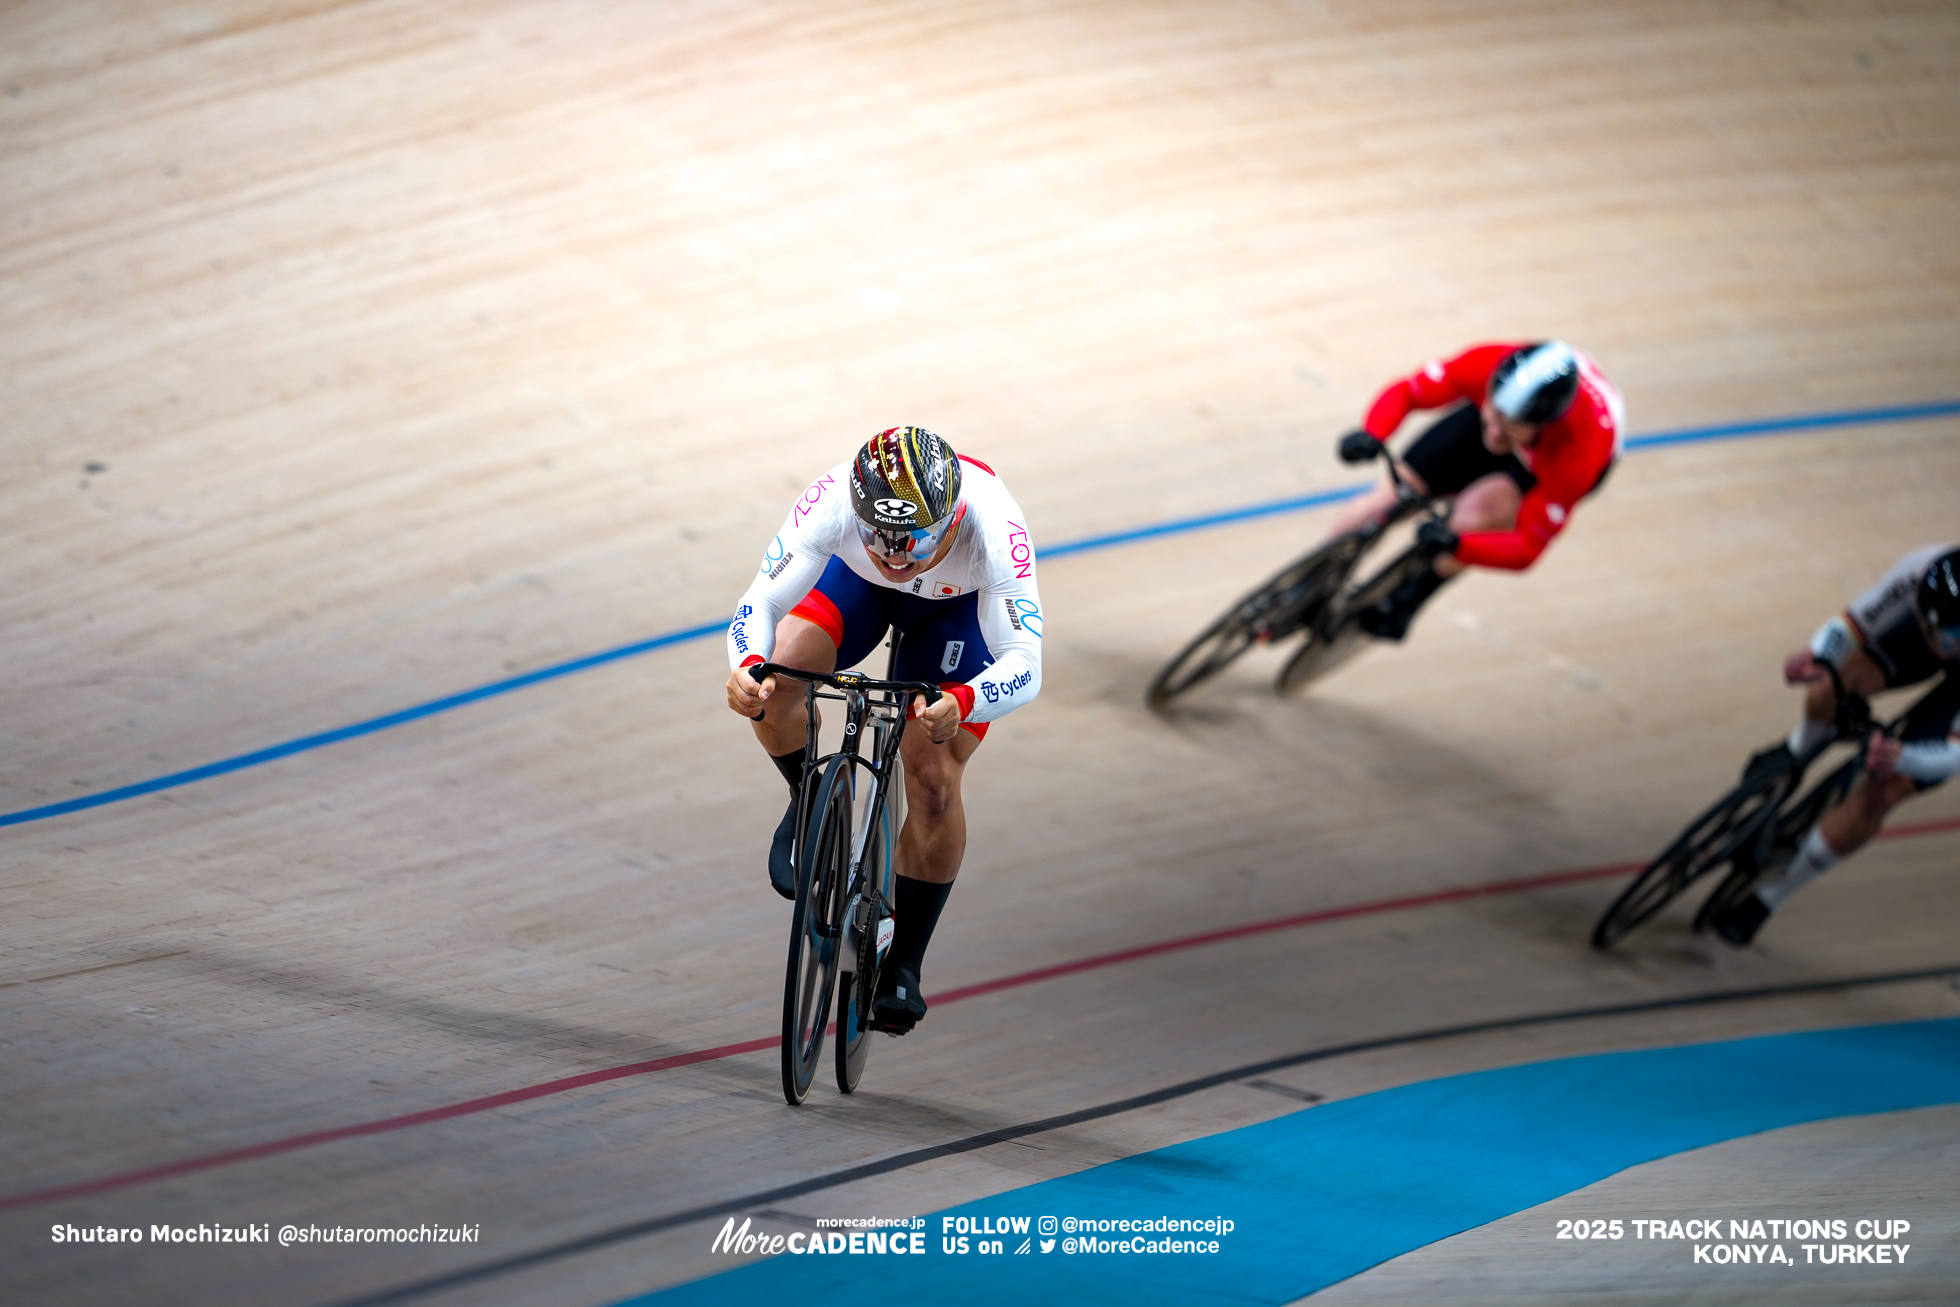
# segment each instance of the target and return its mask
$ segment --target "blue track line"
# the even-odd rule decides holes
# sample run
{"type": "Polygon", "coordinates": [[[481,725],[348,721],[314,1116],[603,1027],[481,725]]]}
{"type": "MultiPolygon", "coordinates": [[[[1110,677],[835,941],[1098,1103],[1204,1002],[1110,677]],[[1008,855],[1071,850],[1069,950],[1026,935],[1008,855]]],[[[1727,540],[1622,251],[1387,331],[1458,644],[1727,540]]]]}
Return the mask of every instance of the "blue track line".
{"type": "Polygon", "coordinates": [[[1946,400],[1914,405],[1840,411],[1682,429],[1626,439],[1624,448],[1634,450],[1853,425],[1878,424],[1960,415],[1960,400],[1946,400]]]}
{"type": "Polygon", "coordinates": [[[651,638],[527,673],[344,727],[287,741],[264,749],[131,785],[55,804],[0,815],[0,826],[12,825],[96,807],[254,766],[312,749],[386,729],[518,689],[722,631],[727,624],[715,622],[651,638]]]}
{"type": "MultiPolygon", "coordinates": [[[[299,738],[195,768],[82,797],[0,815],[0,826],[20,824],[93,808],[236,771],[420,719],[515,690],[688,641],[708,637],[725,629],[724,622],[715,621],[671,632],[492,683],[344,727],[299,738]]],[[[1882,424],[1960,415],[1960,399],[1914,405],[1839,411],[1681,429],[1630,438],[1624,443],[1627,451],[1854,425],[1882,424]]],[[[1318,507],[1352,498],[1367,487],[1355,485],[1066,542],[1040,551],[1049,559],[1318,507]]]]}
{"type": "MultiPolygon", "coordinates": [[[[1960,1101],[1960,1017],[1564,1058],[1408,1084],[1136,1155],[926,1215],[916,1251],[878,1254],[863,1233],[830,1234],[816,1257],[801,1249],[622,1303],[616,1307],[850,1306],[870,1298],[958,1307],[1119,1302],[1135,1307],[1279,1307],[1406,1253],[1574,1192],[1634,1166],[1746,1136],[1821,1120],[1923,1109],[1960,1101]],[[1005,1233],[996,1255],[981,1252],[978,1235],[950,1244],[963,1217],[969,1229],[1005,1233]],[[1147,1245],[1168,1240],[1217,1242],[1215,1253],[1147,1245]],[[1076,1225],[1108,1222],[1089,1250],[1077,1243],[1076,1225]],[[1114,1226],[1161,1219],[1163,1226],[1140,1235],[1114,1226]],[[1227,1221],[1230,1232],[1204,1232],[1202,1223],[1227,1221]]],[[[1789,1284],[1817,1292],[1823,1267],[1808,1267],[1798,1238],[1781,1239],[1789,1284]]],[[[1774,1302],[1758,1278],[1735,1283],[1719,1268],[1725,1292],[1774,1302]]],[[[1773,1213],[1791,1217],[1867,1215],[1835,1210],[1773,1213]]],[[[1682,1216],[1728,1218],[1754,1215],[1684,1209],[1682,1216]]],[[[716,1237],[710,1225],[699,1234],[700,1249],[716,1237]]],[[[1628,1216],[1675,1215],[1635,1209],[1628,1216]]]]}
{"type": "Polygon", "coordinates": [[[1368,486],[1362,484],[1222,512],[1175,520],[1157,525],[1087,538],[1045,548],[1039,552],[1044,560],[1168,535],[1180,534],[1267,516],[1302,510],[1342,501],[1362,493],[1368,486]]]}

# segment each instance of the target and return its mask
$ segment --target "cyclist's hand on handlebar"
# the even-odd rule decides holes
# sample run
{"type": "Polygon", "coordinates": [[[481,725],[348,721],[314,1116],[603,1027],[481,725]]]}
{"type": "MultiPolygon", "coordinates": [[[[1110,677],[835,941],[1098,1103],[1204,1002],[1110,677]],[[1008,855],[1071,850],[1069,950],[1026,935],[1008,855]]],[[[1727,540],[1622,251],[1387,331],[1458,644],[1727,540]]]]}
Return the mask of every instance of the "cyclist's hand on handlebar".
{"type": "Polygon", "coordinates": [[[1902,750],[1902,742],[1880,731],[1874,731],[1871,735],[1866,753],[1866,768],[1875,780],[1884,780],[1896,773],[1902,750]]]}
{"type": "Polygon", "coordinates": [[[928,705],[922,695],[914,695],[912,702],[912,714],[921,722],[933,743],[942,744],[952,739],[962,720],[959,702],[952,694],[942,694],[935,703],[928,705]]]}
{"type": "Polygon", "coordinates": [[[1786,683],[1794,685],[1826,679],[1829,674],[1824,665],[1807,649],[1801,649],[1789,655],[1786,659],[1783,671],[1786,683]]]}
{"type": "Polygon", "coordinates": [[[1454,554],[1460,543],[1459,536],[1444,522],[1433,519],[1422,521],[1416,531],[1416,540],[1419,547],[1431,557],[1446,554],[1454,554]]]}
{"type": "Polygon", "coordinates": [[[1344,435],[1337,444],[1337,451],[1342,461],[1348,463],[1360,463],[1374,459],[1382,453],[1382,443],[1365,430],[1357,430],[1344,435]]]}
{"type": "Polygon", "coordinates": [[[740,667],[731,672],[726,685],[728,704],[732,711],[752,720],[759,719],[763,711],[763,702],[776,690],[777,678],[772,675],[758,683],[751,677],[751,667],[740,667]]]}

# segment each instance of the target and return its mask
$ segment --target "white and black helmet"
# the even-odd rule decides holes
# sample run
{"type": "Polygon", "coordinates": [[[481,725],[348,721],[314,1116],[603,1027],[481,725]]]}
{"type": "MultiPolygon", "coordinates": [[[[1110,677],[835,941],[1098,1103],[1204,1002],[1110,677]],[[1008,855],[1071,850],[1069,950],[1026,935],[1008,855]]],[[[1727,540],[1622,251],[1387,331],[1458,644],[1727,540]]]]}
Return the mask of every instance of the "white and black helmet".
{"type": "Polygon", "coordinates": [[[1571,407],[1579,385],[1578,354],[1563,342],[1549,341],[1522,346],[1504,358],[1492,373],[1487,394],[1494,408],[1508,419],[1537,426],[1557,420],[1571,407]]]}

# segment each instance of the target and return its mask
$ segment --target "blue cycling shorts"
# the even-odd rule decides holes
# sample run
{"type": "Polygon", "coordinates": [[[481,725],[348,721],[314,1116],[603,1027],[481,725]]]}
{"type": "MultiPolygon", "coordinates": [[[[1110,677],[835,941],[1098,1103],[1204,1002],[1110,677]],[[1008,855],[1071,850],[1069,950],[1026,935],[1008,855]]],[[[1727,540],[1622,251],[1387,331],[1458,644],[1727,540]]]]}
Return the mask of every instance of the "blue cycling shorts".
{"type": "MultiPolygon", "coordinates": [[[[870,655],[890,628],[901,636],[897,664],[891,679],[923,681],[948,686],[969,682],[994,661],[979,627],[977,592],[939,600],[876,585],[851,570],[841,559],[833,555],[819,581],[790,613],[822,627],[837,647],[837,667],[850,669],[870,655]]],[[[962,728],[983,739],[989,723],[962,723],[962,728]]]]}

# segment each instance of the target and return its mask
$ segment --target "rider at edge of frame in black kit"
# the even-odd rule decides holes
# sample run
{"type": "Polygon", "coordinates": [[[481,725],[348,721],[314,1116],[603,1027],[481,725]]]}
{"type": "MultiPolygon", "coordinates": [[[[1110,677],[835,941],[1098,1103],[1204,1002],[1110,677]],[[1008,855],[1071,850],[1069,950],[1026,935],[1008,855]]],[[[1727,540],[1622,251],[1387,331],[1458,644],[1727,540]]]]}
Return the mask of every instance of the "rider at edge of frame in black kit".
{"type": "Polygon", "coordinates": [[[1752,757],[1744,776],[1787,767],[1836,734],[1837,692],[1824,665],[1834,667],[1847,693],[1864,696],[1940,678],[1939,684],[1912,706],[1896,739],[1875,730],[1865,745],[1865,771],[1842,802],[1823,814],[1802,839],[1789,863],[1758,885],[1752,894],[1711,917],[1710,925],[1728,944],[1744,947],[1793,893],[1874,838],[1891,809],[1915,794],[1939,785],[1960,770],[1960,738],[1953,733],[1960,710],[1960,546],[1933,543],[1905,554],[1843,613],[1819,627],[1808,647],[1789,654],[1783,670],[1787,683],[1805,686],[1802,715],[1787,739],[1752,757]]]}
{"type": "Polygon", "coordinates": [[[802,491],[770,546],[727,631],[729,708],[752,720],[755,736],[790,785],[790,802],[768,855],[771,886],[786,899],[795,897],[793,844],[807,728],[805,697],[779,691],[776,676],[755,683],[745,669],[765,661],[823,673],[854,666],[872,653],[889,628],[902,637],[894,679],[937,683],[945,693],[932,706],[916,695],[901,748],[908,811],[897,845],[893,939],[874,999],[871,1027],[894,1035],[908,1032],[927,1011],[919,986],[924,955],[961,864],[967,838],[961,777],[993,722],[1034,699],[1041,688],[1042,613],[1035,578],[1035,554],[1023,512],[990,466],[955,452],[941,436],[917,426],[883,430],[802,491]]]}
{"type": "MultiPolygon", "coordinates": [[[[1401,641],[1420,607],[1468,565],[1517,571],[1529,568],[1565,525],[1578,502],[1599,489],[1619,454],[1625,419],[1620,393],[1586,354],[1556,340],[1546,342],[1478,344],[1449,359],[1436,359],[1384,389],[1371,406],[1361,428],[1340,439],[1337,451],[1347,463],[1373,459],[1411,411],[1457,405],[1414,442],[1403,456],[1404,478],[1418,494],[1452,499],[1448,522],[1422,524],[1417,541],[1434,559],[1376,606],[1358,615],[1358,626],[1379,640],[1401,641]]],[[[1397,489],[1387,481],[1351,502],[1336,518],[1330,539],[1383,519],[1397,504],[1397,489]]]]}

